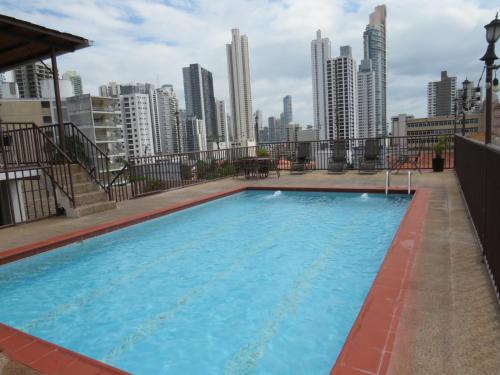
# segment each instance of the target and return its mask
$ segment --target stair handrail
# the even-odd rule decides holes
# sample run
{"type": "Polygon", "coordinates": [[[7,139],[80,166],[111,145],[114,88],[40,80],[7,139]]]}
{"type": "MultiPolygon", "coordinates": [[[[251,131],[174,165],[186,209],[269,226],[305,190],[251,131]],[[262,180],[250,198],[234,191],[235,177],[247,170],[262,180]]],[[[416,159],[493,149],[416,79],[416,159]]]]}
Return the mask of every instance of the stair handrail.
{"type": "MultiPolygon", "coordinates": [[[[70,154],[72,161],[80,166],[88,175],[92,180],[96,183],[107,193],[109,198],[111,199],[111,190],[109,186],[110,176],[109,168],[110,160],[107,154],[103,151],[84,133],[73,122],[65,122],[65,141],[64,139],[65,148],[70,154]],[[73,141],[72,145],[69,137],[73,137],[76,136],[79,143],[73,141]]],[[[52,128],[57,136],[56,126],[58,125],[48,125],[43,128],[52,128]]]]}
{"type": "MultiPolygon", "coordinates": [[[[127,185],[131,180],[124,177],[125,172],[130,172],[129,163],[125,161],[124,166],[115,174],[113,178],[108,185],[110,192],[111,199],[113,199],[118,202],[125,199],[129,199],[129,193],[127,185]],[[118,181],[122,182],[119,186],[117,183],[115,187],[115,184],[118,181]]],[[[132,191],[131,195],[134,196],[133,191],[132,191]]]]}
{"type": "MultiPolygon", "coordinates": [[[[66,195],[73,207],[75,206],[74,191],[71,170],[71,158],[37,125],[33,122],[27,122],[23,123],[11,122],[8,123],[2,122],[2,125],[12,125],[13,129],[4,131],[3,134],[12,132],[12,134],[25,132],[29,135],[29,130],[33,130],[33,140],[35,144],[24,146],[29,149],[29,152],[22,156],[33,156],[33,151],[35,158],[34,163],[43,169],[50,179],[53,184],[58,187],[63,194],[66,195]],[[63,160],[63,166],[64,170],[56,167],[59,159],[63,160]],[[40,136],[46,143],[42,146],[40,143],[41,139],[40,136]],[[50,150],[47,150],[45,145],[50,145],[50,150]],[[36,138],[35,134],[39,135],[36,138]],[[14,129],[17,125],[18,128],[14,129]]],[[[29,141],[30,137],[28,136],[24,141],[29,141]]],[[[20,165],[25,163],[19,163],[20,165]]],[[[30,165],[28,163],[24,165],[30,165]]]]}

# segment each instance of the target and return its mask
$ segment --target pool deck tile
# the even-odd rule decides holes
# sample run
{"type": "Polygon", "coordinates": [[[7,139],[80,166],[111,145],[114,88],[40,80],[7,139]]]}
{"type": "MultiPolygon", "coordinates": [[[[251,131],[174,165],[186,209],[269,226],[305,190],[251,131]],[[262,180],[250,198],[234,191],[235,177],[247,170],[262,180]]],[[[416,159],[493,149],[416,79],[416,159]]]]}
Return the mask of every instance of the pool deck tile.
{"type": "Polygon", "coordinates": [[[128,373],[80,354],[58,346],[54,344],[30,335],[0,323],[0,348],[9,358],[25,365],[44,374],[73,375],[96,375],[102,373],[117,375],[127,375],[128,373]]]}

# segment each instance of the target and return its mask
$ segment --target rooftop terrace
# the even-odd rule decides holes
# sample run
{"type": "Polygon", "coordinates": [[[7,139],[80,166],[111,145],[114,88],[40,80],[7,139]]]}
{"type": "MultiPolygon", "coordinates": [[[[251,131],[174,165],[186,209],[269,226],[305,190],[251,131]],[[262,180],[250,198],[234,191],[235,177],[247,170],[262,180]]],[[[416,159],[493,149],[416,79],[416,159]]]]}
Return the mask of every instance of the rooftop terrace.
{"type": "MultiPolygon", "coordinates": [[[[358,368],[370,368],[373,364],[379,370],[375,373],[414,374],[495,374],[500,365],[500,315],[496,298],[486,269],[481,260],[481,250],[466,210],[455,172],[450,170],[442,173],[425,172],[421,174],[413,174],[413,187],[430,189],[429,203],[424,215],[421,241],[411,271],[411,275],[405,282],[406,290],[398,304],[402,309],[398,326],[394,333],[394,342],[389,363],[377,363],[378,359],[360,353],[358,368]]],[[[332,176],[323,171],[315,171],[300,175],[282,173],[281,178],[272,177],[258,180],[234,179],[229,178],[187,187],[128,201],[118,202],[118,209],[74,219],[55,217],[23,225],[3,229],[0,233],[2,239],[0,246],[1,251],[49,239],[55,236],[64,236],[76,231],[84,232],[99,225],[145,215],[159,209],[173,206],[209,195],[247,186],[333,188],[384,188],[384,174],[360,175],[356,172],[332,176]]],[[[406,187],[407,179],[406,173],[392,175],[392,186],[406,187]]],[[[339,365],[334,374],[353,373],[339,365]]]]}

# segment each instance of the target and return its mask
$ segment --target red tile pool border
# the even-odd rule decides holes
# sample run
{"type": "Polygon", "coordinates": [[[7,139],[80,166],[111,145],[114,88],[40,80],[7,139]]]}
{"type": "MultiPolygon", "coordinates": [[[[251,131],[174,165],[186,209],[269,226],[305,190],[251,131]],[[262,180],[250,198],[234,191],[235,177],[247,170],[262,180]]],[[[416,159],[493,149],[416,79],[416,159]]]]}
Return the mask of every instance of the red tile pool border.
{"type": "MultiPolygon", "coordinates": [[[[427,209],[429,189],[412,190],[414,196],[358,316],[329,375],[363,374],[386,375],[404,298],[408,283],[411,269],[420,240],[422,221],[427,209]]],[[[384,193],[383,189],[363,186],[351,186],[330,188],[314,187],[266,186],[246,186],[185,201],[145,213],[131,216],[27,245],[0,252],[0,265],[8,263],[57,248],[70,243],[83,240],[223,197],[247,190],[315,191],[320,192],[357,192],[384,193]]],[[[25,333],[0,323],[0,347],[8,357],[45,374],[79,375],[128,374],[128,373],[25,333]]],[[[408,193],[404,188],[391,188],[390,193],[408,193]]]]}

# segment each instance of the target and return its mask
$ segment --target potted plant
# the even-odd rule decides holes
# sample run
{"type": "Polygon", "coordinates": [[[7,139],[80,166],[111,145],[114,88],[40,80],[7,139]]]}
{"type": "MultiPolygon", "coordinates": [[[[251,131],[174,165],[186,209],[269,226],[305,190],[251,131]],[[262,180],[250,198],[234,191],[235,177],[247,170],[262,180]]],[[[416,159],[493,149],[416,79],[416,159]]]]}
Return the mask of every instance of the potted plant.
{"type": "Polygon", "coordinates": [[[257,157],[262,158],[266,158],[270,156],[269,151],[266,149],[262,148],[258,148],[257,151],[257,157]]]}
{"type": "Polygon", "coordinates": [[[443,152],[445,149],[445,145],[446,147],[445,141],[441,138],[440,138],[437,143],[434,144],[433,148],[435,156],[432,160],[432,167],[434,172],[442,172],[444,168],[444,164],[445,160],[443,157],[443,152]]]}

